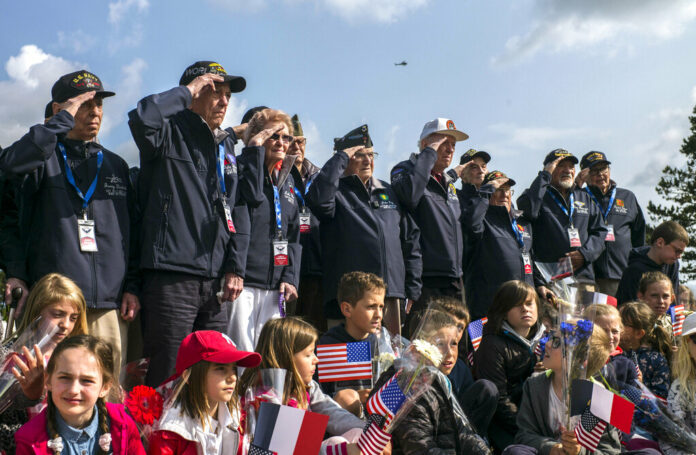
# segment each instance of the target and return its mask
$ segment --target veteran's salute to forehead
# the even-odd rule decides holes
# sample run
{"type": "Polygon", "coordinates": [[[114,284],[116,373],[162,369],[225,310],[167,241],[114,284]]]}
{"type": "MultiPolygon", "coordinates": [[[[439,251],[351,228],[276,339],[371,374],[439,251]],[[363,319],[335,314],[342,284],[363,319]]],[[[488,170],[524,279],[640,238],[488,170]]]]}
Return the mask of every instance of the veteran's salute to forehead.
{"type": "Polygon", "coordinates": [[[263,198],[264,149],[257,146],[244,147],[241,156],[235,156],[233,136],[221,128],[232,93],[240,92],[247,86],[244,77],[229,75],[220,64],[212,61],[197,61],[184,70],[176,88],[144,98],[129,115],[129,126],[140,151],[141,165],[139,196],[143,214],[140,266],[143,270],[144,286],[141,296],[148,313],[144,335],[145,355],[152,357],[146,383],[155,387],[173,371],[178,343],[193,330],[216,330],[224,332],[227,327],[229,304],[219,303],[235,300],[243,288],[248,242],[249,223],[248,211],[234,209],[243,200],[254,206],[263,198]],[[220,290],[220,302],[216,296],[220,290]]]}

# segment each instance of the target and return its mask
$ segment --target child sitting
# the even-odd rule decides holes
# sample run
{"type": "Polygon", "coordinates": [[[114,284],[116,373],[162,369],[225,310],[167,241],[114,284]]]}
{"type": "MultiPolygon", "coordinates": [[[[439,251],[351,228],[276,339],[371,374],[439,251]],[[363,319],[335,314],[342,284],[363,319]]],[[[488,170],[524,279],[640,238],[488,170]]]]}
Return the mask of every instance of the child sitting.
{"type": "Polygon", "coordinates": [[[261,356],[254,352],[239,351],[227,336],[215,330],[206,330],[192,332],[182,342],[177,353],[176,372],[174,378],[181,377],[181,382],[175,387],[172,407],[164,411],[151,438],[148,453],[152,455],[164,454],[173,455],[185,455],[198,453],[209,454],[236,454],[240,444],[240,417],[239,402],[235,388],[237,381],[236,366],[253,367],[261,363],[261,356]]]}
{"type": "Polygon", "coordinates": [[[656,324],[657,316],[646,303],[639,302],[629,302],[622,306],[620,312],[624,327],[621,337],[621,345],[626,355],[630,358],[639,366],[642,376],[642,381],[657,397],[666,398],[671,383],[669,363],[672,355],[671,344],[671,336],[666,329],[656,324]]]}
{"type": "Polygon", "coordinates": [[[637,296],[639,300],[646,303],[655,314],[657,318],[656,323],[661,326],[667,329],[670,335],[672,335],[672,323],[671,318],[667,313],[671,305],[675,300],[675,295],[672,283],[667,276],[660,272],[646,272],[640,280],[637,296]]]}
{"type": "Polygon", "coordinates": [[[15,436],[17,455],[61,453],[91,455],[112,453],[116,455],[145,455],[136,424],[126,412],[123,405],[105,403],[105,397],[111,387],[119,387],[113,376],[114,366],[113,350],[109,344],[87,334],[68,338],[58,344],[46,367],[47,408],[18,431],[15,436]]]}
{"type": "MultiPolygon", "coordinates": [[[[321,337],[318,344],[333,344],[363,341],[367,339],[369,335],[380,331],[383,312],[386,288],[382,279],[372,273],[358,272],[350,272],[342,275],[338,288],[337,298],[341,312],[345,318],[345,322],[332,328],[321,337]]],[[[371,380],[362,379],[320,383],[322,391],[332,397],[337,403],[357,416],[361,416],[363,407],[371,388],[371,380]]]]}

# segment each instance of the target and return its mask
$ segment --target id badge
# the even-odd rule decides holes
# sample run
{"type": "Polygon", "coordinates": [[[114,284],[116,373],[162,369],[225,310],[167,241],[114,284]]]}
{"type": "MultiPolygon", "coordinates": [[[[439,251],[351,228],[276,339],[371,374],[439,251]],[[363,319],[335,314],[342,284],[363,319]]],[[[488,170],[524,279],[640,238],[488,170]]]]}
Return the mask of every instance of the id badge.
{"type": "Polygon", "coordinates": [[[571,247],[581,247],[581,241],[578,229],[573,227],[572,227],[568,229],[568,235],[571,247]]]}
{"type": "Polygon", "coordinates": [[[614,229],[613,225],[607,225],[607,233],[605,237],[605,241],[610,242],[614,242],[615,240],[615,236],[614,229]]]}
{"type": "Polygon", "coordinates": [[[229,232],[233,233],[237,233],[236,232],[233,222],[231,213],[231,209],[227,203],[223,201],[223,207],[226,220],[227,227],[229,232]]]}
{"type": "Polygon", "coordinates": [[[525,275],[531,275],[532,273],[531,257],[530,257],[529,253],[522,253],[523,262],[524,266],[524,271],[525,275]]]}
{"type": "Polygon", "coordinates": [[[311,229],[311,214],[303,211],[299,214],[300,232],[302,234],[310,233],[311,229]]]}
{"type": "Polygon", "coordinates": [[[284,240],[274,240],[273,243],[273,250],[274,266],[285,266],[289,265],[288,248],[288,242],[284,240]]]}
{"type": "Polygon", "coordinates": [[[95,224],[94,220],[84,219],[78,219],[78,229],[80,248],[82,252],[98,252],[96,241],[95,224]]]}

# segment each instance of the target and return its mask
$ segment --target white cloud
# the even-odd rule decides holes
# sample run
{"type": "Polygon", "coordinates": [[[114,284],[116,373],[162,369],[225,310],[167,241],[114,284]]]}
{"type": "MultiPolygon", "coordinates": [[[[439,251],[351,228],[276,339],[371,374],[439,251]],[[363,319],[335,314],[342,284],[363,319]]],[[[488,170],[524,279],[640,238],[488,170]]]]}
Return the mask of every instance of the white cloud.
{"type": "MultiPolygon", "coordinates": [[[[112,86],[116,96],[106,99],[104,103],[104,115],[100,132],[100,138],[107,137],[112,130],[114,128],[126,121],[127,112],[133,108],[142,96],[142,87],[143,79],[142,74],[147,65],[143,59],[136,58],[129,63],[121,68],[121,78],[117,84],[112,86]]],[[[109,84],[105,83],[106,88],[109,89],[109,84]]]]}
{"type": "Polygon", "coordinates": [[[6,146],[14,142],[26,133],[30,126],[43,121],[44,109],[50,98],[51,88],[59,75],[65,74],[85,67],[85,66],[47,53],[35,45],[29,44],[21,48],[18,55],[10,57],[4,66],[9,76],[9,80],[0,80],[0,97],[3,101],[0,105],[0,136],[0,144],[6,146]]]}
{"type": "Polygon", "coordinates": [[[535,3],[539,19],[526,34],[513,36],[507,42],[503,54],[493,59],[493,63],[507,63],[530,57],[543,50],[553,53],[579,49],[586,50],[594,50],[602,46],[600,51],[612,55],[620,49],[631,49],[636,36],[654,40],[665,40],[681,35],[685,30],[688,24],[696,18],[696,0],[675,0],[667,2],[660,0],[584,0],[580,1],[558,0],[541,0],[535,3]]]}
{"type": "Polygon", "coordinates": [[[131,8],[137,10],[137,13],[145,13],[149,7],[149,3],[148,0],[119,0],[108,4],[109,10],[108,22],[115,25],[120,23],[130,12],[131,8]]]}
{"type": "Polygon", "coordinates": [[[306,152],[306,158],[308,159],[314,164],[320,167],[332,156],[333,150],[327,145],[329,142],[323,140],[317,125],[315,122],[309,119],[301,119],[304,134],[307,139],[306,152]]]}
{"type": "MultiPolygon", "coordinates": [[[[283,3],[290,5],[301,5],[310,2],[319,7],[325,9],[347,21],[352,22],[358,19],[382,23],[390,23],[398,20],[416,10],[425,6],[429,0],[282,0],[283,3]]],[[[258,12],[268,7],[269,3],[280,3],[281,0],[207,0],[212,4],[233,11],[258,12]]]]}
{"type": "Polygon", "coordinates": [[[90,35],[86,33],[83,30],[80,29],[68,32],[62,31],[58,31],[58,43],[61,47],[70,49],[72,52],[77,54],[84,53],[93,48],[98,41],[96,36],[90,35]]]}

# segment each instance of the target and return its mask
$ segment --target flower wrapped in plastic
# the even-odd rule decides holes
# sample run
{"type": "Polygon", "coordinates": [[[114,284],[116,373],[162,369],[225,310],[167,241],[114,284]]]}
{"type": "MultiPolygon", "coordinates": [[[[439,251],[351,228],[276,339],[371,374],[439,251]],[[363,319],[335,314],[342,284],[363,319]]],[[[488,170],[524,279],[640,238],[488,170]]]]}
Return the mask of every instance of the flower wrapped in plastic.
{"type": "Polygon", "coordinates": [[[372,361],[373,383],[375,383],[382,373],[390,368],[393,364],[395,359],[401,357],[404,351],[411,343],[400,335],[391,335],[385,327],[381,327],[379,331],[367,337],[372,349],[372,361]]]}
{"type": "Polygon", "coordinates": [[[137,385],[131,391],[126,393],[124,403],[126,408],[136,423],[139,431],[146,447],[153,430],[154,423],[161,417],[163,409],[164,401],[163,396],[154,388],[143,385],[137,385]]]}
{"type": "Polygon", "coordinates": [[[635,407],[633,419],[634,426],[638,427],[652,434],[657,435],[661,445],[667,445],[678,450],[688,453],[696,453],[696,434],[683,422],[657,397],[643,384],[637,380],[630,384],[623,384],[620,389],[621,394],[634,403],[635,407]]]}
{"type": "Polygon", "coordinates": [[[573,275],[572,263],[568,256],[555,263],[549,263],[535,262],[535,265],[541,274],[546,283],[546,287],[554,294],[553,301],[554,305],[560,310],[564,307],[571,306],[571,302],[574,302],[577,291],[577,282],[573,275]]]}
{"type": "Polygon", "coordinates": [[[36,345],[43,352],[50,352],[63,337],[58,326],[51,322],[40,317],[35,320],[23,331],[11,340],[9,344],[2,347],[0,358],[1,365],[0,370],[0,414],[7,410],[15,399],[22,393],[22,389],[13,372],[18,371],[17,360],[26,361],[26,352],[33,352],[36,345]]]}
{"type": "MultiPolygon", "coordinates": [[[[278,404],[283,404],[285,385],[285,381],[287,370],[278,368],[259,369],[258,385],[253,389],[247,389],[244,396],[241,400],[242,415],[241,424],[243,429],[242,452],[245,455],[249,452],[255,431],[257,418],[260,408],[262,402],[268,402],[278,404]]],[[[292,400],[288,400],[287,406],[293,406],[292,400]]],[[[294,407],[298,406],[295,400],[294,407]]]]}

